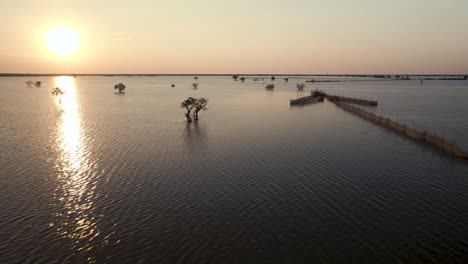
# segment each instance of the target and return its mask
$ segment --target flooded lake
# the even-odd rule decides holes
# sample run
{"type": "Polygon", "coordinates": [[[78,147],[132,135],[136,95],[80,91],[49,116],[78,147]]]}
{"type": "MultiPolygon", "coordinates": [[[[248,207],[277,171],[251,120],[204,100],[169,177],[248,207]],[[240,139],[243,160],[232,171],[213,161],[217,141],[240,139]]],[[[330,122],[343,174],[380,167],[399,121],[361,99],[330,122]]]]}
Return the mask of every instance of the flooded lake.
{"type": "Polygon", "coordinates": [[[429,263],[434,262],[461,263],[468,255],[468,162],[457,160],[400,136],[340,109],[329,102],[294,108],[289,107],[289,99],[308,95],[317,88],[331,94],[378,100],[380,104],[374,111],[418,129],[423,129],[454,141],[468,152],[468,81],[427,81],[421,86],[418,81],[374,81],[307,84],[303,92],[296,91],[296,83],[305,83],[306,77],[289,77],[288,83],[277,77],[274,91],[264,90],[271,80],[236,82],[229,76],[200,77],[196,82],[191,76],[126,77],[61,77],[31,78],[42,82],[42,88],[28,87],[24,84],[29,78],[0,78],[0,263],[197,263],[294,263],[305,262],[328,263],[429,263]],[[200,122],[187,124],[180,103],[189,96],[209,98],[208,110],[200,112],[200,122]],[[121,81],[128,87],[125,94],[115,94],[112,87],[121,81]],[[61,100],[51,95],[51,89],[57,86],[65,91],[61,100]],[[191,88],[194,82],[200,83],[197,90],[191,88]]]}

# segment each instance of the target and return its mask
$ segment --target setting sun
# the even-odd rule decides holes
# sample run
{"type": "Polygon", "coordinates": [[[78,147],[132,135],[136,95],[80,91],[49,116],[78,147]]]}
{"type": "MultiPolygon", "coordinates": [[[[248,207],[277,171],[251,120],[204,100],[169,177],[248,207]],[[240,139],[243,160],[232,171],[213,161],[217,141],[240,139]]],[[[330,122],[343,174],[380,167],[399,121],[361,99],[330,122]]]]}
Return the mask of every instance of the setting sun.
{"type": "Polygon", "coordinates": [[[64,56],[73,54],[78,49],[79,45],[79,37],[77,33],[73,30],[69,28],[65,27],[59,27],[48,30],[45,34],[45,41],[48,49],[57,54],[64,56]]]}

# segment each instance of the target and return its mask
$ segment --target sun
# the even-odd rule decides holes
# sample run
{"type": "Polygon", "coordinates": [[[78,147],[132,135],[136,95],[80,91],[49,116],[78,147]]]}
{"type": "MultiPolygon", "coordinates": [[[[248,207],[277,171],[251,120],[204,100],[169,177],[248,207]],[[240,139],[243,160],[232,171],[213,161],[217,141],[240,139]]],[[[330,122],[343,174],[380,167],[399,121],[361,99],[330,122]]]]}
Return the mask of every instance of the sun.
{"type": "Polygon", "coordinates": [[[49,29],[45,34],[45,41],[48,49],[58,55],[65,56],[70,55],[74,53],[78,50],[80,42],[78,34],[73,30],[69,28],[61,26],[56,28],[49,29]]]}

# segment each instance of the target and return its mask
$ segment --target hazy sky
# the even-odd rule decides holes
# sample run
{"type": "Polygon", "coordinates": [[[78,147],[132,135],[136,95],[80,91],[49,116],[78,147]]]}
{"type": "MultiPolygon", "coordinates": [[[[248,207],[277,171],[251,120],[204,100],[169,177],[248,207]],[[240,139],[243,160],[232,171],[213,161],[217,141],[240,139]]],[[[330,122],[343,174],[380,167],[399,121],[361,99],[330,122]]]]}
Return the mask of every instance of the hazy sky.
{"type": "Polygon", "coordinates": [[[98,73],[385,73],[468,73],[468,1],[464,0],[241,0],[170,0],[134,0],[130,1],[108,0],[0,0],[0,31],[2,38],[0,45],[0,72],[43,73],[57,72],[98,73]],[[70,57],[60,58],[47,51],[44,42],[44,34],[47,29],[62,25],[70,27],[79,33],[81,41],[79,52],[70,57]]]}

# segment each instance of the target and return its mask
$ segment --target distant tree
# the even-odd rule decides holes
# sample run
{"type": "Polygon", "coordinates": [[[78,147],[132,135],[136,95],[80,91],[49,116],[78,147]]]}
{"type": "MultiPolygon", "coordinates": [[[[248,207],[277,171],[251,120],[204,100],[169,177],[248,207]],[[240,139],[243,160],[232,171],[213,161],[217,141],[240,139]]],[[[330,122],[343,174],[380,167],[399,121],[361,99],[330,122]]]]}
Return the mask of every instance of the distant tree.
{"type": "Polygon", "coordinates": [[[198,80],[199,78],[200,77],[196,76],[195,75],[194,80],[198,80]]]}
{"type": "Polygon", "coordinates": [[[207,107],[208,99],[204,98],[199,98],[201,99],[196,99],[194,107],[194,117],[195,121],[198,121],[199,119],[198,115],[199,111],[203,110],[205,111],[209,109],[207,107]]]}
{"type": "Polygon", "coordinates": [[[241,77],[240,80],[243,82],[245,82],[246,78],[245,77],[241,77]]]}
{"type": "Polygon", "coordinates": [[[175,84],[172,84],[171,87],[175,87],[175,84]]]}
{"type": "Polygon", "coordinates": [[[181,103],[181,108],[185,108],[186,110],[185,115],[189,123],[192,122],[191,113],[195,106],[197,99],[196,99],[192,97],[189,97],[181,103]]]}
{"type": "Polygon", "coordinates": [[[41,87],[42,82],[40,81],[36,81],[34,85],[37,87],[41,87]]]}
{"type": "Polygon", "coordinates": [[[284,78],[284,81],[287,82],[289,81],[289,78],[284,78]]]}
{"type": "Polygon", "coordinates": [[[198,83],[193,83],[192,85],[193,89],[197,89],[198,87],[198,83]]]}
{"type": "Polygon", "coordinates": [[[233,75],[232,77],[236,82],[239,77],[239,75],[237,74],[235,75],[233,75]]]}
{"type": "Polygon", "coordinates": [[[35,83],[33,81],[29,80],[24,83],[29,87],[30,87],[35,83]]]}
{"type": "Polygon", "coordinates": [[[59,102],[61,103],[62,96],[64,93],[59,87],[55,87],[52,91],[51,93],[53,93],[51,94],[57,97],[59,97],[59,102]]]}
{"type": "Polygon", "coordinates": [[[400,79],[401,76],[399,75],[395,75],[396,80],[397,79],[400,79]]]}
{"type": "Polygon", "coordinates": [[[119,93],[123,93],[126,88],[126,87],[123,83],[119,83],[114,86],[114,90],[118,90],[119,93]]]}
{"type": "Polygon", "coordinates": [[[271,76],[271,80],[274,81],[275,81],[276,77],[275,79],[275,76],[271,76]]]}
{"type": "Polygon", "coordinates": [[[465,77],[464,75],[464,80],[468,80],[468,75],[466,75],[465,77]]]}
{"type": "Polygon", "coordinates": [[[268,84],[265,88],[266,90],[270,90],[270,91],[274,90],[275,87],[274,84],[268,84]]]}
{"type": "Polygon", "coordinates": [[[305,84],[301,83],[302,84],[297,84],[296,86],[298,90],[299,91],[303,91],[305,86],[305,84]]]}

